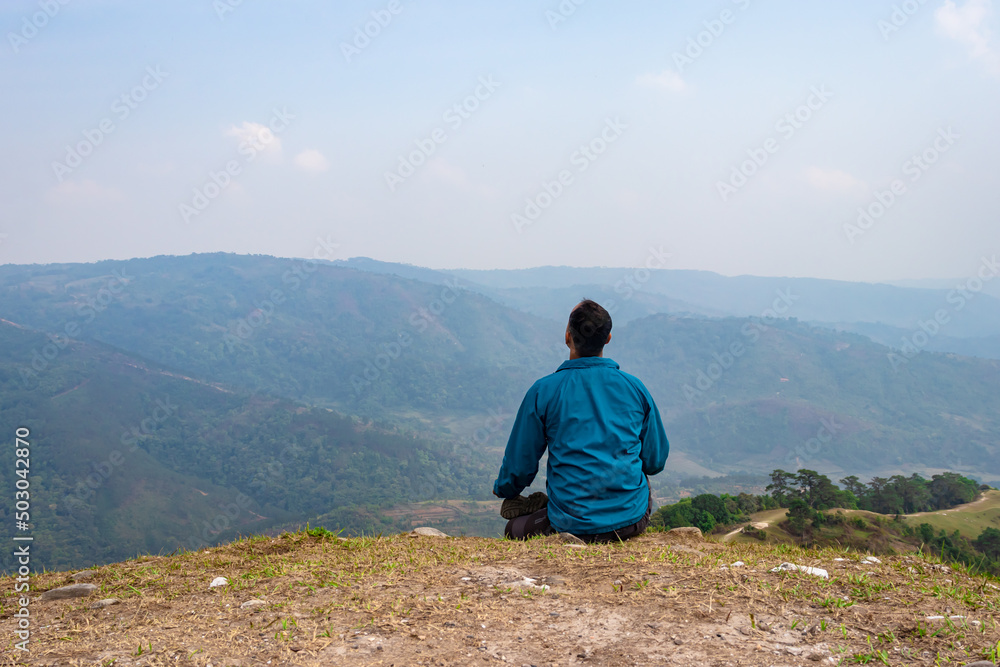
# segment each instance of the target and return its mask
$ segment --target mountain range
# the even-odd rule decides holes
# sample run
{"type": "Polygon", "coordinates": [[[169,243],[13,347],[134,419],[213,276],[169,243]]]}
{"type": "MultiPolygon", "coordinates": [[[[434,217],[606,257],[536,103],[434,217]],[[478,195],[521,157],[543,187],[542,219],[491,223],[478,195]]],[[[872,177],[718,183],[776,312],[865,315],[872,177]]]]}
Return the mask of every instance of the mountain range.
{"type": "MultiPolygon", "coordinates": [[[[606,354],[645,382],[662,412],[672,447],[668,468],[653,487],[660,499],[676,498],[682,477],[809,467],[832,477],[954,470],[987,482],[1000,478],[1000,428],[996,390],[1000,363],[994,355],[962,356],[959,343],[986,348],[1000,336],[1000,303],[982,287],[958,310],[951,290],[800,279],[736,277],[689,271],[549,267],[519,271],[441,271],[364,259],[324,262],[225,253],[78,264],[0,265],[0,428],[32,430],[33,519],[46,565],[67,567],[152,551],[184,548],[310,521],[356,533],[407,528],[397,508],[420,501],[487,500],[511,423],[525,389],[568,356],[562,341],[567,313],[584,295],[606,304],[616,323],[606,354]],[[900,332],[912,343],[887,347],[878,341],[900,332]]],[[[499,517],[468,529],[493,534],[503,526],[499,517]]],[[[13,451],[3,451],[0,461],[12,471],[13,451]]]]}

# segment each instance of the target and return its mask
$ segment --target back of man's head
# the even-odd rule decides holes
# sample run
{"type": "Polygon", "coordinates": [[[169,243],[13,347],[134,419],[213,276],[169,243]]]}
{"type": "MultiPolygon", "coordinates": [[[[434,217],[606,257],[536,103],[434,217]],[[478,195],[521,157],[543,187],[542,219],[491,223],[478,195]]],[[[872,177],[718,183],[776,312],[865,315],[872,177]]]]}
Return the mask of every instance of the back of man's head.
{"type": "Polygon", "coordinates": [[[571,311],[569,319],[569,330],[577,355],[581,357],[596,356],[600,355],[612,329],[612,320],[610,315],[602,306],[591,300],[585,299],[571,311]]]}

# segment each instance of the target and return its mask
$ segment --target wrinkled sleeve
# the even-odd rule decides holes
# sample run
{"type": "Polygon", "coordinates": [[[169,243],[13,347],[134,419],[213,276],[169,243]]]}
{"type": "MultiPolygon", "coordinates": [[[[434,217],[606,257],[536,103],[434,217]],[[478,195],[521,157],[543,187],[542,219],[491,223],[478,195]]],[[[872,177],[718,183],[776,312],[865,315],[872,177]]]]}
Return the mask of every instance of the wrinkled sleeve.
{"type": "Polygon", "coordinates": [[[530,485],[537,474],[539,461],[546,447],[544,415],[540,409],[537,385],[533,385],[526,394],[519,408],[506,448],[499,474],[494,486],[494,494],[503,498],[513,498],[520,494],[522,490],[530,485]]]}
{"type": "Polygon", "coordinates": [[[641,445],[640,456],[642,463],[642,472],[649,476],[657,474],[663,470],[669,454],[669,443],[663,427],[658,409],[648,391],[644,391],[644,396],[647,402],[648,406],[640,434],[641,445]]]}

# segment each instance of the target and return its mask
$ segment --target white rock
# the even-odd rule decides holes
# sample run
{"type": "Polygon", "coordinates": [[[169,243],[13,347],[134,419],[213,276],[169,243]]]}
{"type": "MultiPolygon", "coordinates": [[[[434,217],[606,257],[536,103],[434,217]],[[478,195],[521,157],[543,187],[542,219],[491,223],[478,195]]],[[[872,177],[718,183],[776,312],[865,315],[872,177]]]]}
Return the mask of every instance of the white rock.
{"type": "Polygon", "coordinates": [[[881,560],[873,556],[868,556],[862,561],[865,563],[880,564],[881,560]]]}
{"type": "Polygon", "coordinates": [[[836,562],[843,562],[847,560],[848,559],[842,558],[834,558],[833,560],[836,562]]]}
{"type": "Polygon", "coordinates": [[[549,589],[549,586],[544,584],[540,585],[536,584],[536,579],[528,577],[524,577],[521,579],[503,584],[504,586],[508,586],[516,588],[527,588],[544,591],[549,589]]]}
{"type": "Polygon", "coordinates": [[[224,577],[215,577],[210,584],[210,588],[228,585],[229,581],[224,577]]]}
{"type": "Polygon", "coordinates": [[[430,537],[445,538],[449,537],[447,534],[437,529],[429,527],[417,527],[410,534],[411,537],[421,537],[419,536],[430,537]]]}
{"type": "Polygon", "coordinates": [[[772,572],[799,571],[822,578],[829,578],[828,571],[824,569],[807,566],[801,566],[786,562],[770,570],[772,572]]]}
{"type": "Polygon", "coordinates": [[[742,561],[736,561],[729,566],[735,568],[746,566],[744,565],[746,564],[742,561]]]}
{"type": "Polygon", "coordinates": [[[258,607],[266,605],[266,601],[258,599],[252,599],[247,601],[246,601],[239,606],[243,609],[249,609],[258,607]]]}

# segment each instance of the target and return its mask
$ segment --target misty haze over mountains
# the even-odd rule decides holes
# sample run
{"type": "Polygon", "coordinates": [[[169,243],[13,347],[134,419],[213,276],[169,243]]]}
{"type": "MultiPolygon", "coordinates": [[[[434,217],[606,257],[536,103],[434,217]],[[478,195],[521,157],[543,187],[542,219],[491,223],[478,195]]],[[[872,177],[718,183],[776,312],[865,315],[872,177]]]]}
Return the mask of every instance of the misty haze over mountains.
{"type": "Polygon", "coordinates": [[[468,503],[462,530],[496,535],[503,523],[489,507],[490,490],[514,414],[526,389],[568,356],[562,341],[568,311],[585,295],[607,305],[616,323],[606,355],[643,379],[660,408],[672,446],[666,472],[653,481],[658,500],[675,498],[682,477],[811,468],[835,477],[954,470],[987,482],[1000,479],[1000,343],[1000,301],[986,293],[995,283],[938,289],[789,278],[725,277],[707,272],[610,268],[544,267],[520,271],[440,271],[361,258],[331,262],[219,253],[78,264],[0,266],[0,422],[9,430],[30,419],[36,439],[33,473],[47,562],[67,566],[95,558],[118,559],[142,550],[186,548],[308,521],[358,532],[405,529],[414,502],[468,503]]]}
{"type": "MultiPolygon", "coordinates": [[[[666,312],[714,317],[755,317],[767,310],[779,292],[786,291],[792,301],[783,316],[868,336],[877,342],[898,348],[940,310],[949,312],[949,320],[921,349],[1000,359],[1000,280],[994,280],[1000,270],[995,256],[984,256],[980,267],[985,278],[976,275],[954,280],[903,281],[897,285],[862,283],[806,278],[785,278],[748,276],[728,277],[707,271],[553,267],[519,270],[464,270],[436,271],[360,258],[334,263],[342,266],[436,282],[452,275],[468,283],[468,288],[480,291],[509,306],[546,318],[573,306],[584,295],[608,303],[616,323],[621,324],[646,315],[666,312]]],[[[651,248],[651,257],[655,259],[658,251],[651,248]]]]}

